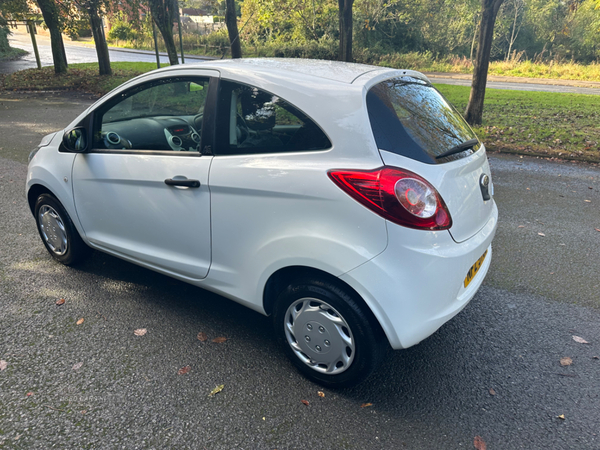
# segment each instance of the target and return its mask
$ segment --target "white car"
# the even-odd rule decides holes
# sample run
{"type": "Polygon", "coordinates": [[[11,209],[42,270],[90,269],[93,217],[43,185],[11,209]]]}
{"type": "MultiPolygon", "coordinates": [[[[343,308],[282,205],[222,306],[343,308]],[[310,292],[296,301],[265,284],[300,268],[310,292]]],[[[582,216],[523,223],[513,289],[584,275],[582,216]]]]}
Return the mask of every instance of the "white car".
{"type": "Polygon", "coordinates": [[[328,61],[272,59],[242,59],[174,66],[144,74],[118,87],[91,106],[62,131],[46,136],[30,156],[26,194],[43,242],[53,258],[66,265],[76,264],[93,248],[217,293],[273,318],[276,335],[294,364],[305,376],[325,386],[349,386],[367,378],[389,348],[400,349],[418,344],[463,309],[475,294],[488,271],[498,215],[484,146],[459,114],[419,72],[328,61]]]}

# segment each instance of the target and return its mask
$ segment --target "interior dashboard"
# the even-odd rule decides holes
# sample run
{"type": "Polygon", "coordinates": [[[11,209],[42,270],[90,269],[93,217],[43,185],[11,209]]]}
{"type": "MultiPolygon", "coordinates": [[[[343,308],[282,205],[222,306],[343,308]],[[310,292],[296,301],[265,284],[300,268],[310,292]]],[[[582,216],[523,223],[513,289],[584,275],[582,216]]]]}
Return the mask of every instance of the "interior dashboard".
{"type": "Polygon", "coordinates": [[[202,114],[192,116],[164,116],[142,117],[119,121],[103,123],[100,138],[96,145],[101,148],[108,149],[134,149],[138,150],[179,151],[199,152],[200,148],[202,121],[202,114]]]}

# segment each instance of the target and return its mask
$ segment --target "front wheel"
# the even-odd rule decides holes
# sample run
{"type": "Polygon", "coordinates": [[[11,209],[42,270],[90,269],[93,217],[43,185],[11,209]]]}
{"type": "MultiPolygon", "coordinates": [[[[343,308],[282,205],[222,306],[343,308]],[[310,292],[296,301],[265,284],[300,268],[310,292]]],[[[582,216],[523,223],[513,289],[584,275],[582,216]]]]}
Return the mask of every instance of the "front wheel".
{"type": "Polygon", "coordinates": [[[34,210],[38,231],[43,242],[46,248],[53,258],[65,265],[73,265],[84,259],[90,253],[90,248],[84,243],[72,222],[68,214],[60,202],[52,194],[42,194],[37,199],[34,210]]]}
{"type": "Polygon", "coordinates": [[[310,379],[328,387],[348,387],[359,383],[369,376],[379,363],[383,352],[383,334],[379,326],[364,305],[349,291],[331,283],[315,280],[306,280],[291,284],[280,294],[275,306],[273,317],[276,335],[288,356],[301,373],[310,379]]]}

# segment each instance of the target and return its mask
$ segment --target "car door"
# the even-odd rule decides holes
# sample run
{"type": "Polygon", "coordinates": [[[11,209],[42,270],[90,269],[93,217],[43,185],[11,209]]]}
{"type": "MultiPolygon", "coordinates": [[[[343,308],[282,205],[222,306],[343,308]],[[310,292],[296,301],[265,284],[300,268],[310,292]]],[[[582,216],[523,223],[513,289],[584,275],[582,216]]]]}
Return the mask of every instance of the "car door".
{"type": "Polygon", "coordinates": [[[160,79],[139,85],[117,95],[93,112],[90,121],[92,129],[92,149],[76,156],[72,171],[75,208],[86,237],[94,247],[157,270],[189,279],[200,279],[206,277],[211,262],[210,197],[208,178],[212,156],[210,152],[212,136],[210,91],[215,88],[217,77],[201,77],[180,76],[160,79]]]}

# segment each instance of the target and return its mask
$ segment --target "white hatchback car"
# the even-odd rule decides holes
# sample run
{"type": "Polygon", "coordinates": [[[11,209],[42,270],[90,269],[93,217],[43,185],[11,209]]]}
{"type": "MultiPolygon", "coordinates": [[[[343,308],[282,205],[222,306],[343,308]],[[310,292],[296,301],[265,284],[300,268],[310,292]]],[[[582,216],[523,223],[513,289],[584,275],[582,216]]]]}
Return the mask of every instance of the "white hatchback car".
{"type": "Polygon", "coordinates": [[[294,364],[306,376],[326,386],[349,386],[366,378],[378,364],[388,346],[399,350],[419,343],[464,308],[477,291],[489,267],[497,217],[486,151],[464,119],[419,72],[336,62],[308,60],[244,59],[175,66],[144,74],[115,89],[86,110],[63,131],[46,136],[30,156],[26,194],[44,245],[55,259],[68,265],[78,262],[93,248],[218,293],[273,318],[276,334],[294,364]]]}

